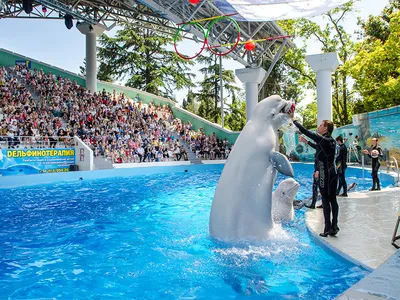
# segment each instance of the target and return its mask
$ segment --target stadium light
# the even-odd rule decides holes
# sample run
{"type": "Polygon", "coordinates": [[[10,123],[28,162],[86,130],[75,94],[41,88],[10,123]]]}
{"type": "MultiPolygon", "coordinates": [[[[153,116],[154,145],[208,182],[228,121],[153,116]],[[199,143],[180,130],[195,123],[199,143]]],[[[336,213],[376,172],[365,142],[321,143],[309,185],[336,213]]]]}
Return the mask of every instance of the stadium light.
{"type": "Polygon", "coordinates": [[[70,30],[73,26],[73,17],[71,15],[67,14],[66,14],[64,18],[65,20],[65,26],[68,27],[66,28],[70,30]]]}
{"type": "MultiPolygon", "coordinates": [[[[44,6],[52,8],[57,11],[66,15],[64,16],[68,15],[77,20],[81,20],[86,22],[90,24],[96,25],[98,23],[96,20],[92,19],[89,17],[80,13],[79,11],[68,5],[66,5],[56,0],[35,0],[35,2],[37,2],[43,5],[44,6]]],[[[22,0],[25,1],[31,1],[32,3],[32,0],[22,0]]]]}
{"type": "Polygon", "coordinates": [[[33,10],[33,7],[32,0],[23,0],[23,8],[26,14],[30,14],[33,10]]]}

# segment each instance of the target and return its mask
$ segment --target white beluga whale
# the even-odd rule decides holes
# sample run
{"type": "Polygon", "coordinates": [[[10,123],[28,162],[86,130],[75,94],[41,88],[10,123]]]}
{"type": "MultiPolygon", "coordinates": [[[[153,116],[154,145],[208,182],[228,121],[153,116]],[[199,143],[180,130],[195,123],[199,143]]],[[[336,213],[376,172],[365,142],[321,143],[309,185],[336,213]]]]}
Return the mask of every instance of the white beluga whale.
{"type": "Polygon", "coordinates": [[[294,209],[293,202],[296,195],[300,186],[300,184],[292,178],[288,178],[280,182],[280,183],[272,195],[272,213],[274,222],[278,223],[291,221],[294,217],[294,209]]]}
{"type": "Polygon", "coordinates": [[[211,209],[209,227],[210,235],[218,240],[227,241],[260,241],[268,238],[269,231],[273,228],[272,209],[272,192],[277,170],[284,175],[293,177],[293,169],[288,159],[277,151],[277,130],[290,119],[288,113],[294,112],[294,104],[284,100],[276,95],[267,98],[258,103],[252,116],[239,135],[221,174],[215,193],[211,209]]]}

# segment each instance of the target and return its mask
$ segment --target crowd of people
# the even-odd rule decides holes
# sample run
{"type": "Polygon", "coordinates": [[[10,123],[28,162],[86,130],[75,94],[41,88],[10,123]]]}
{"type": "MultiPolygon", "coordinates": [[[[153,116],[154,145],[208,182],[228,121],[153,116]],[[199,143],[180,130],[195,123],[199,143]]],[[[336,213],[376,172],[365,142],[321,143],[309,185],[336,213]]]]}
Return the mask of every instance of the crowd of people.
{"type": "Polygon", "coordinates": [[[124,93],[102,91],[92,94],[74,81],[39,70],[29,70],[23,66],[16,66],[13,74],[1,67],[0,72],[0,94],[2,101],[0,108],[1,136],[7,136],[9,148],[19,147],[23,138],[24,145],[34,147],[50,147],[71,146],[75,135],[79,136],[83,141],[93,149],[95,156],[102,156],[110,159],[115,163],[138,162],[152,162],[188,159],[188,153],[180,141],[185,141],[200,159],[227,159],[231,148],[227,140],[218,139],[215,134],[208,136],[200,129],[196,132],[190,122],[184,123],[179,119],[174,117],[171,108],[167,105],[143,104],[138,95],[135,99],[128,99],[124,93]],[[40,99],[36,103],[26,86],[30,87],[40,99]]]}
{"type": "MultiPolygon", "coordinates": [[[[0,134],[2,143],[6,143],[9,148],[15,148],[22,144],[26,146],[37,147],[55,147],[58,141],[57,134],[62,127],[62,120],[54,115],[40,102],[36,103],[31,94],[23,82],[9,72],[4,68],[0,68],[0,134]]],[[[27,73],[25,68],[17,66],[16,69],[17,72],[27,73]]]]}
{"type": "Polygon", "coordinates": [[[231,147],[227,139],[221,139],[216,136],[215,132],[210,136],[206,136],[201,127],[196,133],[193,129],[192,131],[190,121],[186,124],[181,125],[179,129],[180,135],[183,140],[190,145],[191,151],[195,152],[197,157],[205,159],[209,159],[213,160],[218,159],[227,159],[231,150],[231,147]]]}

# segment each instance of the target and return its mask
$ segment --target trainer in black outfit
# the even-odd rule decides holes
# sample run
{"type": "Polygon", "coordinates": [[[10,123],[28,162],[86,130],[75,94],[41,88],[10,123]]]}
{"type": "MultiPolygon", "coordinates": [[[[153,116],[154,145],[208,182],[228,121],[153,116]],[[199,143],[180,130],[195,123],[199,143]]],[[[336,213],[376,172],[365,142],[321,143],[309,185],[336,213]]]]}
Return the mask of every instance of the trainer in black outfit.
{"type": "Polygon", "coordinates": [[[380,182],[378,177],[378,173],[380,166],[379,158],[383,158],[383,155],[381,147],[377,145],[378,139],[373,137],[372,142],[371,151],[365,150],[363,150],[363,153],[368,155],[372,160],[372,173],[373,187],[369,190],[373,191],[376,190],[380,190],[380,182]]]}
{"type": "MultiPolygon", "coordinates": [[[[318,164],[317,153],[315,153],[314,160],[314,170],[313,177],[312,196],[312,201],[310,205],[305,205],[307,208],[314,209],[318,198],[318,190],[319,182],[317,175],[316,177],[316,173],[318,170],[318,164]]],[[[310,146],[314,149],[316,149],[316,144],[309,141],[303,137],[301,136],[299,136],[299,140],[304,143],[310,146]]]]}
{"type": "MultiPolygon", "coordinates": [[[[313,209],[315,209],[315,206],[318,199],[318,187],[319,185],[318,178],[315,173],[318,171],[318,162],[315,158],[314,165],[313,183],[312,190],[312,201],[310,205],[309,206],[305,205],[307,207],[313,209]]],[[[311,144],[310,142],[309,144],[311,144]]]]}
{"type": "Polygon", "coordinates": [[[336,197],[337,183],[337,177],[335,163],[336,142],[331,136],[333,129],[333,122],[325,119],[318,127],[318,133],[311,132],[304,127],[297,121],[292,121],[299,129],[301,133],[302,133],[311,139],[316,143],[316,157],[318,161],[318,170],[315,175],[319,176],[319,186],[322,198],[325,226],[323,233],[319,235],[325,237],[329,235],[335,235],[339,232],[338,223],[338,212],[339,208],[336,197]],[[332,210],[332,222],[330,218],[332,210]]]}
{"type": "Polygon", "coordinates": [[[340,196],[348,197],[347,196],[347,185],[345,177],[345,172],[347,168],[347,148],[343,142],[343,138],[339,135],[336,139],[339,151],[338,150],[338,155],[336,158],[336,163],[338,178],[338,182],[339,182],[336,195],[337,194],[338,196],[342,187],[343,187],[343,192],[340,196]]]}

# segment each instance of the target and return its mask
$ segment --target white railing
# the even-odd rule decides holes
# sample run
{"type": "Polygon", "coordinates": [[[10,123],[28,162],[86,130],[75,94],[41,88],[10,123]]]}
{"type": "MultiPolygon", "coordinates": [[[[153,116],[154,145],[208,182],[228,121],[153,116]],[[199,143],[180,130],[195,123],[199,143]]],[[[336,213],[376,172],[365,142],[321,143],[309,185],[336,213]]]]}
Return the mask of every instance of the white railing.
{"type": "Polygon", "coordinates": [[[393,156],[391,156],[390,159],[388,169],[389,167],[393,169],[393,171],[397,173],[397,180],[396,185],[399,185],[400,181],[400,171],[397,159],[393,156]]]}
{"type": "Polygon", "coordinates": [[[70,147],[74,146],[73,142],[73,138],[69,136],[59,137],[61,136],[0,136],[0,148],[4,149],[17,148],[51,148],[70,147]]]}
{"type": "Polygon", "coordinates": [[[361,160],[359,155],[361,154],[361,151],[358,150],[356,145],[350,145],[348,148],[347,159],[347,163],[351,163],[351,159],[353,154],[356,158],[357,162],[360,162],[361,160]]]}

